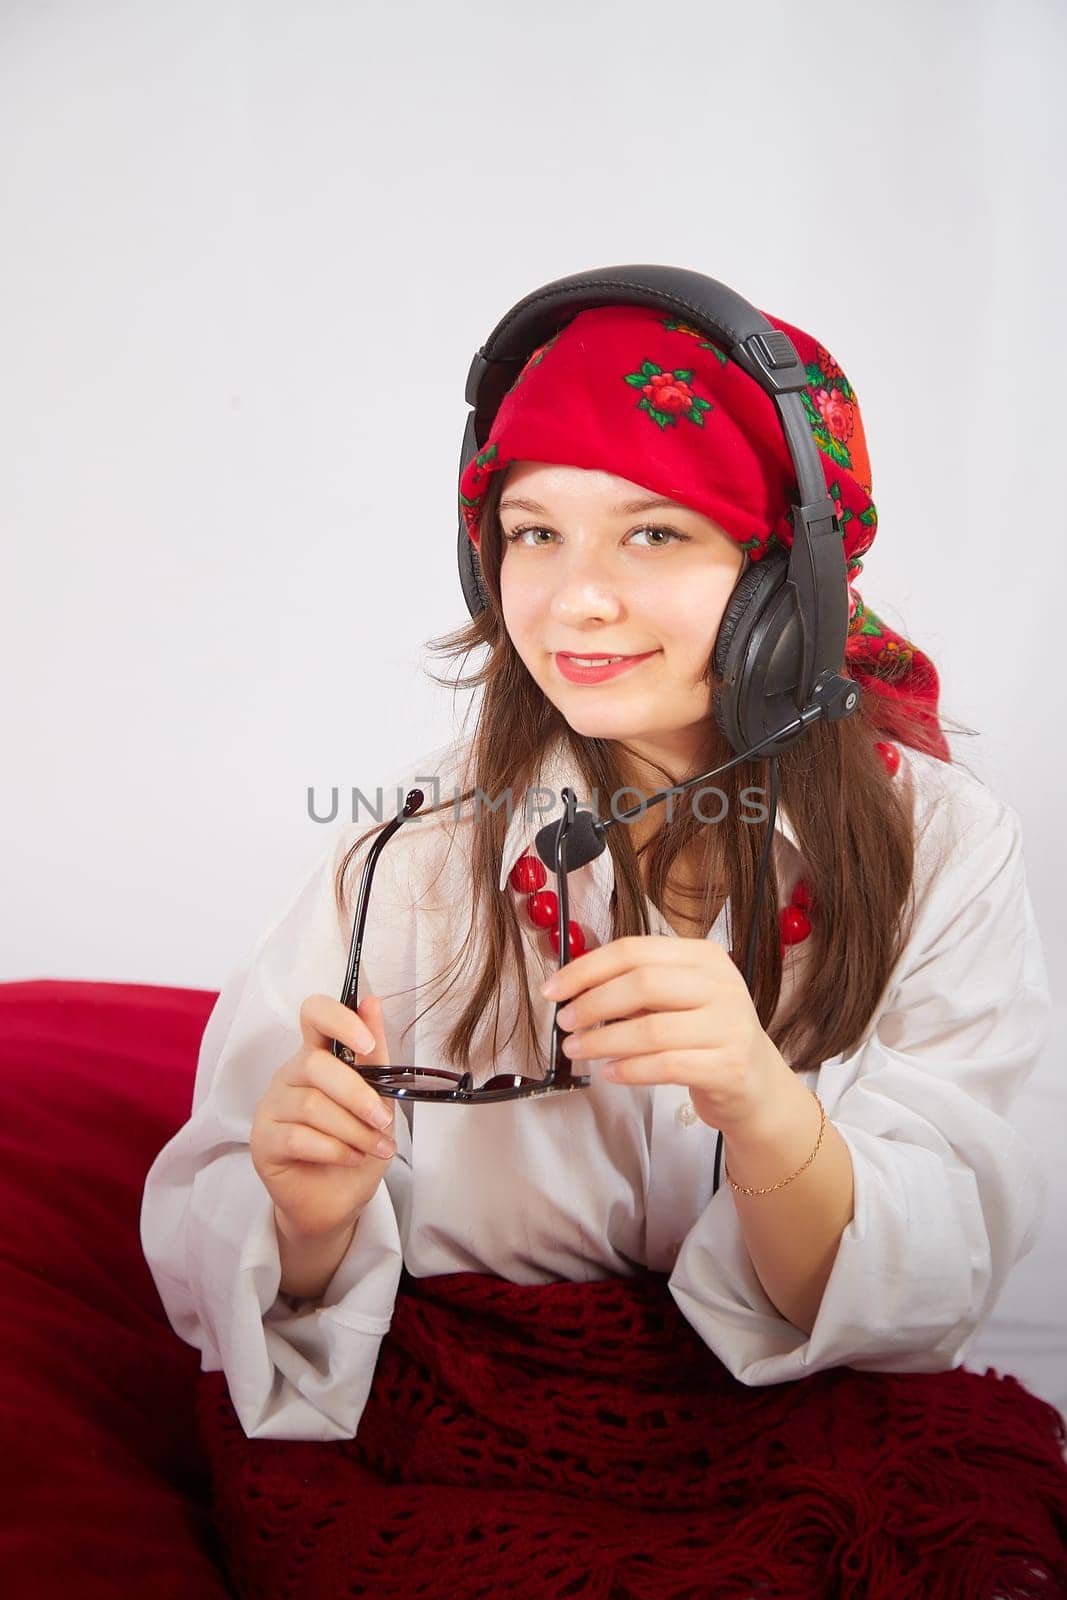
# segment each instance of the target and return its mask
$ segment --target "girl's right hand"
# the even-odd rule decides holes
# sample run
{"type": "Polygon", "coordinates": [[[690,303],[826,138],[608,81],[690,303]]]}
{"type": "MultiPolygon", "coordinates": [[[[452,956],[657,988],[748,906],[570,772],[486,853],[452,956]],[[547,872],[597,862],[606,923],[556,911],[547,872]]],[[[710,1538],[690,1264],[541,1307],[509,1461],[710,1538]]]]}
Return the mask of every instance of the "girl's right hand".
{"type": "Polygon", "coordinates": [[[390,1135],[395,1125],[392,1100],[378,1094],[359,1073],[332,1054],[333,1039],[349,1046],[363,1065],[389,1065],[380,1000],[368,995],[356,1011],[321,993],[304,999],[299,1013],[303,1047],[277,1070],[255,1111],[250,1138],[252,1161],[290,1235],[312,1238],[330,1233],[354,1222],[375,1193],[397,1145],[390,1135]],[[376,1147],[385,1138],[391,1149],[381,1156],[376,1147]],[[384,1130],[374,1123],[383,1113],[388,1124],[384,1130]]]}

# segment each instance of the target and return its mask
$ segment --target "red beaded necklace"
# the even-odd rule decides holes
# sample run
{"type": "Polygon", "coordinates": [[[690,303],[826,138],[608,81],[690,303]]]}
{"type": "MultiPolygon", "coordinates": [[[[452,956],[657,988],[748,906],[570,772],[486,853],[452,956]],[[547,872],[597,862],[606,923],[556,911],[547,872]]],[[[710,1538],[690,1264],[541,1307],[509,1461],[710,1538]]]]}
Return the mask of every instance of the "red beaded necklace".
{"type": "MultiPolygon", "coordinates": [[[[530,922],[536,927],[547,932],[555,959],[559,957],[558,898],[555,892],[544,887],[547,881],[547,869],[538,856],[526,854],[519,858],[509,874],[509,882],[515,891],[527,897],[526,908],[530,922]]],[[[787,947],[802,942],[811,934],[811,923],[808,913],[816,911],[809,884],[801,877],[794,886],[788,904],[779,911],[780,952],[783,958],[787,947]]],[[[568,960],[577,959],[588,948],[585,931],[578,922],[568,919],[568,960]]],[[[898,746],[879,740],[875,746],[890,776],[895,776],[901,760],[898,746]]]]}

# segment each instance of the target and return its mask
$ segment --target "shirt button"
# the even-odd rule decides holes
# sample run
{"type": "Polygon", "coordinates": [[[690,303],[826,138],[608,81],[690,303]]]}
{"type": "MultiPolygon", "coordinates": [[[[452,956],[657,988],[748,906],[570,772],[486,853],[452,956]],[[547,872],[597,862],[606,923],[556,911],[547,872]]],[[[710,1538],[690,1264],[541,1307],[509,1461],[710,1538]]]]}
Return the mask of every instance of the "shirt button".
{"type": "Polygon", "coordinates": [[[699,1119],[691,1100],[679,1105],[675,1113],[675,1120],[683,1126],[689,1127],[699,1119]]]}

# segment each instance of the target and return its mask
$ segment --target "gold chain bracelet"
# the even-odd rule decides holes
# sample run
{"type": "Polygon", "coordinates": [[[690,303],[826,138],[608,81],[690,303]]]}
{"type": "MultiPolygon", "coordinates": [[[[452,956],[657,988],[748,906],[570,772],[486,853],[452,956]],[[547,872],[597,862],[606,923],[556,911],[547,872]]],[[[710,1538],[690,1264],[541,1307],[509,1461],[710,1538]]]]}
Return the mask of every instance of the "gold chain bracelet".
{"type": "Polygon", "coordinates": [[[788,1184],[809,1166],[815,1158],[822,1143],[826,1122],[826,1114],[821,1101],[814,1090],[810,1090],[820,1108],[821,1120],[818,1139],[814,1149],[803,1165],[788,1178],[768,1187],[747,1187],[739,1185],[730,1177],[727,1164],[725,1168],[727,1180],[736,1192],[749,1195],[767,1194],[788,1184]]]}

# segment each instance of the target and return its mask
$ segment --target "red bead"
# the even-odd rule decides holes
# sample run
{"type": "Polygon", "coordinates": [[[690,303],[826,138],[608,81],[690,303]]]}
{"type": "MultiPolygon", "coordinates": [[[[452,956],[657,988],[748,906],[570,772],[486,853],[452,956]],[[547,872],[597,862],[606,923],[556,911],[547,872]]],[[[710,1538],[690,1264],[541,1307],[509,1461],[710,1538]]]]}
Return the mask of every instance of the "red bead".
{"type": "Polygon", "coordinates": [[[805,912],[797,906],[787,906],[780,911],[779,922],[781,938],[784,943],[790,945],[800,942],[810,934],[811,924],[805,912]]]}
{"type": "Polygon", "coordinates": [[[542,890],[530,895],[527,901],[528,914],[532,923],[539,928],[550,928],[558,922],[558,897],[552,890],[542,890]]]}
{"type": "MultiPolygon", "coordinates": [[[[584,953],[586,948],[584,935],[580,926],[574,920],[568,920],[568,959],[575,959],[584,953]]],[[[558,924],[552,926],[548,931],[554,952],[559,956],[558,924]]]]}
{"type": "Polygon", "coordinates": [[[894,776],[899,768],[901,759],[899,749],[891,743],[883,741],[875,742],[875,748],[881,757],[889,775],[894,776]]]}
{"type": "Polygon", "coordinates": [[[813,903],[811,890],[809,885],[805,879],[801,878],[797,882],[793,889],[790,902],[792,906],[805,910],[810,909],[813,903]]]}
{"type": "Polygon", "coordinates": [[[509,876],[511,887],[520,893],[529,894],[541,889],[547,881],[547,868],[537,856],[524,855],[515,864],[509,876]]]}

